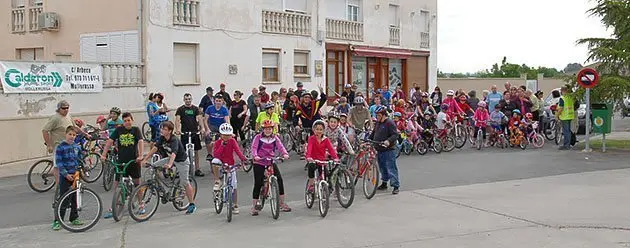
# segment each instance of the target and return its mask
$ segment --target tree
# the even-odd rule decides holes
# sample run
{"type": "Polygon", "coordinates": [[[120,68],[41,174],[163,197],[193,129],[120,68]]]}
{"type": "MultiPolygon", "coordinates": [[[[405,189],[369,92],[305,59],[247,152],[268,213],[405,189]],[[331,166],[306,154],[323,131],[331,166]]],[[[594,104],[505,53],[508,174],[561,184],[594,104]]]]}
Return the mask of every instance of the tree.
{"type": "MultiPolygon", "coordinates": [[[[630,15],[630,0],[592,0],[597,4],[586,12],[590,15],[600,17],[602,22],[612,33],[611,38],[586,38],[578,40],[576,44],[587,44],[589,51],[587,61],[596,61],[601,63],[597,68],[601,75],[599,84],[591,91],[591,101],[596,102],[606,102],[617,103],[618,108],[623,98],[630,95],[630,21],[627,20],[630,15]]],[[[568,80],[571,84],[575,85],[578,80],[574,77],[568,80]]],[[[576,94],[581,98],[584,90],[579,90],[576,94]]]]}
{"type": "Polygon", "coordinates": [[[564,73],[572,72],[576,72],[583,68],[583,66],[579,63],[569,63],[563,70],[564,73]]]}

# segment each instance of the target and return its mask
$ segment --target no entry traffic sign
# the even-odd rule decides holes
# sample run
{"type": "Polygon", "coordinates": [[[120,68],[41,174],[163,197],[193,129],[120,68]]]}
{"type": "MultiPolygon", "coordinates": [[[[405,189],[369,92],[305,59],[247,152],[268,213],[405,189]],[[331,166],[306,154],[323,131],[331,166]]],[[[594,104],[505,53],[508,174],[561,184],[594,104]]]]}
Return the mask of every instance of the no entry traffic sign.
{"type": "Polygon", "coordinates": [[[577,81],[580,86],[584,88],[592,88],[596,86],[599,81],[599,75],[597,71],[591,68],[585,68],[581,70],[580,70],[577,75],[577,81]]]}

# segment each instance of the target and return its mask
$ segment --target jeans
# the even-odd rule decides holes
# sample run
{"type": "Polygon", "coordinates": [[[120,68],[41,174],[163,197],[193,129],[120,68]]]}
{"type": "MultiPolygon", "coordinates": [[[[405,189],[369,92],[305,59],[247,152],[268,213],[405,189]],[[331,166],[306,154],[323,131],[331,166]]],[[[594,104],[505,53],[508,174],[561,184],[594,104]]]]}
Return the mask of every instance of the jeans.
{"type": "Polygon", "coordinates": [[[563,143],[563,147],[569,148],[570,147],[571,137],[571,120],[561,120],[562,125],[563,139],[564,137],[563,143]]]}
{"type": "Polygon", "coordinates": [[[398,170],[396,162],[396,155],[395,150],[386,150],[388,151],[378,152],[377,157],[379,168],[381,175],[381,179],[384,184],[391,180],[390,185],[395,188],[399,188],[400,186],[398,170]]]}

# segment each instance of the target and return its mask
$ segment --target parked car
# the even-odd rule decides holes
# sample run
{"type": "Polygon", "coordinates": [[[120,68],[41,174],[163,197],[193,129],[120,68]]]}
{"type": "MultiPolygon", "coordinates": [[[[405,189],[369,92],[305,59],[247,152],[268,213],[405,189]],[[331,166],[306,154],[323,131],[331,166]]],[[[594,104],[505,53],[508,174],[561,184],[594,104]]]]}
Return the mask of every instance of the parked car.
{"type": "MultiPolygon", "coordinates": [[[[553,114],[555,111],[555,107],[551,107],[557,105],[560,99],[560,88],[556,88],[549,93],[545,99],[545,104],[543,114],[544,114],[543,119],[547,124],[550,117],[554,119],[553,114]]],[[[582,100],[576,112],[578,117],[578,123],[579,125],[577,134],[585,134],[586,126],[586,105],[584,100],[582,100]]],[[[592,132],[592,125],[591,130],[592,132]]],[[[592,120],[592,114],[591,117],[592,120]]]]}
{"type": "Polygon", "coordinates": [[[624,99],[623,98],[622,111],[622,117],[629,117],[630,115],[630,96],[629,96],[624,99]]]}

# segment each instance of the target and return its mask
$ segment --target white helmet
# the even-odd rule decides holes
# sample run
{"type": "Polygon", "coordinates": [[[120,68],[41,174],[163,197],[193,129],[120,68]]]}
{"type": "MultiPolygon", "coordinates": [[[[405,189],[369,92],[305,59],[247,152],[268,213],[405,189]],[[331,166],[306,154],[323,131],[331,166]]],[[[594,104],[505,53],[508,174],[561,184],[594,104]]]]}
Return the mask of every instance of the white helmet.
{"type": "Polygon", "coordinates": [[[220,125],[219,129],[219,133],[223,135],[231,135],[233,134],[233,130],[232,126],[228,123],[224,123],[220,125]]]}
{"type": "Polygon", "coordinates": [[[447,92],[447,96],[452,96],[456,93],[452,90],[448,90],[447,92]]]}
{"type": "Polygon", "coordinates": [[[221,160],[217,158],[213,158],[211,162],[211,164],[216,165],[223,165],[222,161],[221,160]]]}

